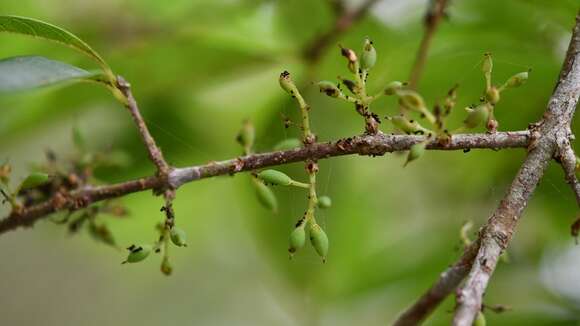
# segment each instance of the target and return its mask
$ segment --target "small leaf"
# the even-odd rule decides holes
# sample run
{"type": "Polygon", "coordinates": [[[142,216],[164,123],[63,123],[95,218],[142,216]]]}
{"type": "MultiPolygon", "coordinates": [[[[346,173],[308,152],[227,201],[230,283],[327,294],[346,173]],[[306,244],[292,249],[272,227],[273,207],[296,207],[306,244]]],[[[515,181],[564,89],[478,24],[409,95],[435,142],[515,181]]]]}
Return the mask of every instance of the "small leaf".
{"type": "Polygon", "coordinates": [[[38,172],[34,172],[27,176],[26,178],[21,184],[19,188],[21,190],[32,188],[34,188],[48,182],[50,179],[48,174],[38,172]]]}
{"type": "Polygon", "coordinates": [[[90,81],[106,83],[106,77],[100,72],[89,72],[79,68],[61,62],[55,61],[39,56],[21,56],[19,57],[13,57],[0,60],[0,93],[4,93],[36,88],[65,82],[80,81],[90,81]]]}
{"type": "Polygon", "coordinates": [[[4,32],[20,34],[44,39],[56,42],[73,48],[85,54],[97,62],[103,69],[110,78],[109,80],[114,80],[112,72],[110,68],[100,55],[87,44],[75,35],[55,25],[31,18],[15,16],[0,16],[0,32],[4,32]]]}

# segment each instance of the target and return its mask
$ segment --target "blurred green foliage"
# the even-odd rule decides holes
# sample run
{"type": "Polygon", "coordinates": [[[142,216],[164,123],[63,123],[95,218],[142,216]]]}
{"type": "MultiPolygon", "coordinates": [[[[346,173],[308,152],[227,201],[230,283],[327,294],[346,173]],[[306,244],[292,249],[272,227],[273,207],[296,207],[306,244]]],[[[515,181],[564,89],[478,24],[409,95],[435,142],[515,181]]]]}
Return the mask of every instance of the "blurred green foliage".
{"type": "MultiPolygon", "coordinates": [[[[33,230],[14,232],[0,236],[0,323],[7,325],[157,325],[161,323],[203,325],[385,325],[422,292],[460,253],[459,229],[467,219],[481,225],[498,202],[523,159],[524,150],[496,151],[430,152],[403,170],[404,156],[394,154],[379,158],[349,157],[320,161],[320,194],[332,196],[333,207],[318,216],[331,241],[328,262],[323,265],[311,250],[303,250],[289,262],[286,247],[291,227],[306,207],[306,194],[299,189],[275,188],[281,200],[280,214],[273,216],[257,204],[247,175],[216,178],[188,184],[178,191],[175,203],[176,223],[188,233],[188,247],[173,251],[174,276],[167,278],[160,274],[156,258],[134,266],[121,265],[123,254],[91,240],[88,234],[69,239],[65,229],[48,222],[39,222],[33,230]]],[[[130,81],[150,129],[172,165],[184,166],[233,157],[241,152],[234,139],[243,119],[253,119],[257,130],[257,148],[263,152],[282,139],[299,135],[297,128],[284,129],[280,113],[297,120],[298,108],[279,88],[276,77],[287,68],[302,82],[303,93],[311,105],[313,129],[323,141],[360,133],[364,124],[350,106],[326,97],[310,82],[348,74],[335,46],[330,48],[317,66],[307,66],[299,56],[304,45],[332,24],[332,12],[326,1],[294,0],[279,1],[179,0],[168,2],[152,0],[22,0],[1,2],[0,13],[33,17],[63,26],[91,44],[117,72],[130,81]]],[[[559,72],[578,5],[576,0],[452,1],[449,20],[441,25],[430,51],[427,67],[419,88],[429,104],[442,99],[449,88],[459,82],[458,109],[478,101],[484,81],[478,65],[485,51],[493,52],[495,82],[500,83],[514,73],[531,68],[530,80],[524,87],[505,93],[495,112],[502,130],[520,130],[541,117],[559,72]]],[[[557,267],[580,266],[580,256],[569,235],[569,227],[578,209],[557,165],[552,165],[525,213],[510,249],[511,263],[499,265],[485,297],[486,304],[507,304],[514,309],[501,315],[487,314],[490,325],[574,325],[580,314],[580,274],[558,272],[557,267]],[[554,263],[558,258],[572,257],[565,265],[554,263]]],[[[154,171],[127,112],[103,89],[86,83],[72,86],[0,97],[0,160],[9,160],[20,178],[48,147],[65,157],[73,152],[71,129],[76,123],[88,136],[89,146],[130,152],[131,165],[123,169],[99,169],[98,177],[110,183],[150,174],[154,171]]],[[[385,0],[337,42],[358,49],[366,35],[372,37],[379,59],[369,78],[370,90],[378,90],[390,80],[406,80],[422,33],[421,18],[426,1],[385,0]]],[[[103,217],[121,245],[153,240],[162,200],[141,192],[123,199],[132,214],[126,220],[103,217]]],[[[12,35],[0,35],[0,57],[37,54],[88,69],[94,68],[88,58],[53,44],[12,35]]],[[[454,302],[449,298],[426,325],[448,325],[454,302]]],[[[382,99],[372,108],[382,116],[397,110],[393,99],[382,99]]],[[[292,164],[281,169],[299,181],[305,176],[302,164],[292,164]]],[[[457,112],[451,124],[458,127],[465,114],[457,112]]]]}

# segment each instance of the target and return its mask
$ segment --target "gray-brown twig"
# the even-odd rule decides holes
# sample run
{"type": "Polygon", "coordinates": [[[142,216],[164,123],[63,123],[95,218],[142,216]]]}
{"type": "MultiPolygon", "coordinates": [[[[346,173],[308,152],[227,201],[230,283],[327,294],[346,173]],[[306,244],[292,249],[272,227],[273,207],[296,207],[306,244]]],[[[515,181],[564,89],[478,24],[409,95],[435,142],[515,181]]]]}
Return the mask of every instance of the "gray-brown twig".
{"type": "Polygon", "coordinates": [[[424,33],[420,43],[418,51],[416,53],[415,61],[412,67],[409,79],[409,88],[416,89],[419,81],[424,70],[430,45],[441,20],[445,17],[449,0],[430,0],[424,19],[424,33]]]}
{"type": "Polygon", "coordinates": [[[549,163],[559,149],[559,144],[567,143],[570,137],[570,125],[580,94],[580,10],[576,17],[576,22],[561,73],[557,84],[542,120],[536,124],[532,132],[533,140],[526,158],[503,199],[484,227],[480,231],[480,247],[464,286],[457,292],[457,307],[453,321],[455,326],[471,326],[476,315],[480,311],[484,293],[501,254],[508,246],[522,213],[549,163]]]}
{"type": "Polygon", "coordinates": [[[160,176],[166,176],[171,168],[165,160],[160,149],[159,148],[150,133],[139,110],[138,105],[132,93],[130,84],[119,75],[117,78],[117,88],[123,95],[126,99],[126,106],[138,128],[142,140],[146,147],[147,148],[150,160],[154,163],[157,168],[157,171],[160,176]]]}
{"type": "Polygon", "coordinates": [[[319,35],[306,46],[303,52],[303,56],[306,61],[310,63],[317,62],[326,49],[333,45],[335,41],[353,25],[362,19],[371,7],[379,1],[377,0],[367,0],[357,8],[353,10],[352,9],[348,9],[344,6],[336,7],[341,9],[342,13],[337,16],[333,25],[329,30],[319,35]]]}
{"type": "MultiPolygon", "coordinates": [[[[166,188],[176,189],[185,183],[204,178],[253,170],[265,167],[309,160],[317,160],[337,156],[356,154],[372,156],[378,156],[390,152],[407,150],[414,144],[425,138],[421,136],[397,135],[387,135],[381,133],[374,135],[365,135],[346,138],[333,142],[315,143],[305,148],[299,148],[291,150],[248,155],[228,160],[190,167],[170,169],[167,178],[157,175],[106,186],[88,186],[69,193],[58,193],[52,198],[42,203],[28,207],[17,213],[14,212],[6,218],[0,221],[0,234],[24,226],[30,226],[40,219],[54,212],[64,210],[74,211],[95,202],[106,199],[120,197],[132,193],[151,189],[156,190],[166,188]]],[[[515,132],[500,132],[492,134],[485,133],[479,134],[462,134],[454,135],[449,143],[444,145],[434,141],[428,144],[428,149],[445,150],[456,150],[478,148],[498,149],[507,148],[526,148],[529,143],[529,131],[517,131],[515,132]]]]}

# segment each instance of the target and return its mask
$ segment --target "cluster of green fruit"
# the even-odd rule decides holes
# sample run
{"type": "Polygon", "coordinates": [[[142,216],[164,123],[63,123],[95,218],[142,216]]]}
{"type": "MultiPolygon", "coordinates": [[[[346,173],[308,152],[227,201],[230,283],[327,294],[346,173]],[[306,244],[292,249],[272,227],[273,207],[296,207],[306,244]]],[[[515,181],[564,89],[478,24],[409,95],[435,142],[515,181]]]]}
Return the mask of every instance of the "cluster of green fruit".
{"type": "Polygon", "coordinates": [[[170,275],[172,272],[172,267],[170,264],[168,255],[169,245],[169,241],[178,247],[183,247],[187,246],[186,239],[187,239],[185,231],[177,227],[173,226],[168,230],[164,225],[160,225],[158,228],[161,234],[159,240],[153,245],[149,244],[133,245],[129,246],[127,249],[129,253],[125,261],[122,262],[123,264],[128,263],[136,263],[145,260],[153,252],[158,253],[164,251],[164,255],[161,266],[161,271],[166,275],[170,275]]]}
{"type": "Polygon", "coordinates": [[[375,116],[369,111],[369,105],[382,96],[397,96],[401,114],[386,117],[394,126],[396,131],[409,134],[426,136],[410,148],[405,165],[421,157],[425,151],[427,145],[431,140],[435,139],[444,144],[450,142],[452,134],[462,132],[485,125],[489,132],[495,132],[499,123],[494,119],[494,108],[499,101],[501,93],[507,89],[519,87],[528,80],[528,71],[517,73],[500,86],[493,85],[491,79],[493,63],[491,54],[485,53],[482,66],[486,84],[483,95],[480,99],[480,104],[474,106],[466,107],[467,115],[461,127],[451,132],[446,128],[446,120],[456,103],[457,91],[457,84],[448,92],[442,104],[436,104],[433,110],[429,110],[422,96],[414,90],[407,87],[407,83],[396,81],[391,82],[381,91],[373,96],[367,95],[366,82],[369,70],[376,64],[377,54],[371,41],[366,39],[363,45],[360,62],[356,53],[352,49],[341,48],[341,53],[348,59],[348,68],[354,75],[356,79],[352,80],[339,77],[340,82],[322,81],[318,83],[319,91],[331,97],[340,99],[355,104],[357,112],[367,118],[367,132],[369,132],[368,123],[369,117],[375,116]],[[429,128],[423,126],[418,120],[411,117],[411,113],[417,114],[419,119],[426,119],[430,126],[429,128]],[[347,88],[352,95],[347,95],[342,91],[341,84],[347,88]]]}

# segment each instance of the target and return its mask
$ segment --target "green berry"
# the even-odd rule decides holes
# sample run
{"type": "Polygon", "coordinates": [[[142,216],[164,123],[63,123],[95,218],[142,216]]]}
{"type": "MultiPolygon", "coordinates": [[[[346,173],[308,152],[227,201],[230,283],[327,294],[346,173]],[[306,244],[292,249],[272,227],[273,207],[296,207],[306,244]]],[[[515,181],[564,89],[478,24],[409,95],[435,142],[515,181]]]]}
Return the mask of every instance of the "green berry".
{"type": "Polygon", "coordinates": [[[402,82],[398,81],[393,81],[388,84],[387,85],[384,91],[384,94],[389,96],[392,95],[396,94],[396,92],[402,89],[404,85],[402,82]]]}
{"type": "Polygon", "coordinates": [[[319,197],[318,198],[318,202],[317,204],[319,208],[324,208],[322,209],[329,208],[332,206],[332,201],[330,197],[326,196],[321,196],[319,197]]]}
{"type": "Polygon", "coordinates": [[[371,41],[367,38],[366,38],[363,46],[363,50],[361,58],[361,67],[364,69],[369,70],[375,65],[377,57],[376,51],[373,45],[372,41],[371,41]]]}
{"type": "Polygon", "coordinates": [[[302,143],[299,139],[295,138],[288,138],[278,143],[274,146],[274,150],[278,151],[285,150],[293,149],[301,147],[302,143]]]}
{"type": "Polygon", "coordinates": [[[279,171],[270,169],[269,170],[265,170],[258,173],[258,177],[264,181],[266,183],[276,185],[287,186],[291,184],[292,184],[293,180],[287,175],[279,171]]]}
{"type": "Polygon", "coordinates": [[[170,238],[171,240],[176,246],[181,247],[187,246],[186,241],[187,237],[185,231],[179,228],[175,227],[172,227],[170,233],[170,238]]]}
{"type": "Polygon", "coordinates": [[[333,83],[329,81],[319,81],[318,84],[320,91],[320,92],[324,93],[329,96],[335,98],[340,96],[341,92],[339,88],[333,83]]]}
{"type": "Polygon", "coordinates": [[[256,179],[253,183],[255,188],[257,197],[259,202],[266,208],[270,210],[275,213],[277,212],[278,205],[276,196],[275,195],[270,188],[269,188],[260,180],[256,179]]]}
{"type": "Polygon", "coordinates": [[[295,227],[295,229],[291,232],[289,240],[289,247],[288,251],[292,254],[303,247],[305,243],[306,240],[305,223],[304,219],[300,219],[295,227]]]}
{"type": "Polygon", "coordinates": [[[504,86],[506,88],[515,88],[520,86],[524,84],[528,79],[529,72],[521,72],[509,78],[506,82],[504,86]]]}
{"type": "Polygon", "coordinates": [[[469,110],[468,116],[464,121],[464,126],[469,129],[472,129],[488,121],[491,109],[488,103],[483,103],[479,105],[474,109],[469,110]]]}
{"type": "Polygon", "coordinates": [[[404,165],[405,166],[409,163],[421,157],[424,153],[426,149],[427,142],[422,142],[412,145],[411,147],[408,154],[407,159],[404,165]]]}
{"type": "Polygon", "coordinates": [[[27,176],[24,180],[20,185],[19,189],[21,190],[25,189],[34,188],[46,183],[50,180],[49,175],[45,173],[35,172],[27,176]]]}
{"type": "Polygon", "coordinates": [[[397,94],[399,97],[400,104],[404,107],[410,110],[418,112],[422,112],[427,109],[424,101],[422,97],[416,92],[411,90],[397,90],[397,94]]]}
{"type": "Polygon", "coordinates": [[[127,249],[129,250],[129,254],[127,258],[123,263],[136,263],[142,261],[148,257],[152,250],[152,246],[150,245],[132,245],[127,249]]]}
{"type": "Polygon", "coordinates": [[[318,224],[315,223],[310,225],[310,240],[312,245],[316,251],[322,258],[324,263],[325,262],[328,251],[329,244],[327,235],[323,230],[318,224]]]}

